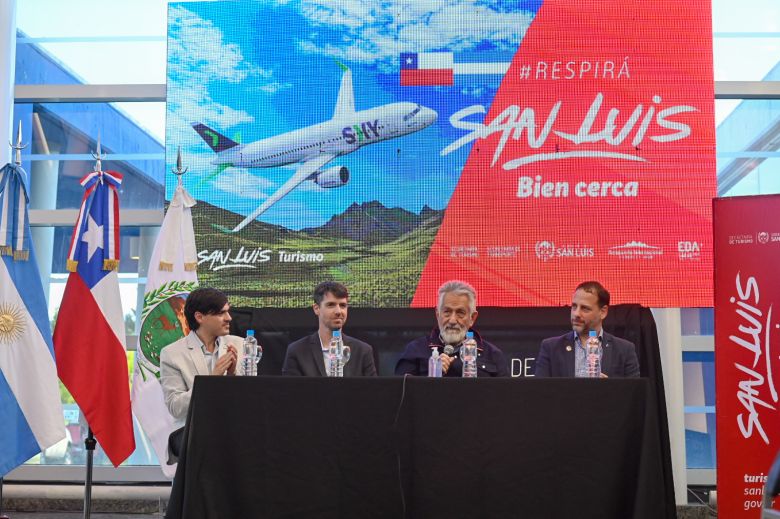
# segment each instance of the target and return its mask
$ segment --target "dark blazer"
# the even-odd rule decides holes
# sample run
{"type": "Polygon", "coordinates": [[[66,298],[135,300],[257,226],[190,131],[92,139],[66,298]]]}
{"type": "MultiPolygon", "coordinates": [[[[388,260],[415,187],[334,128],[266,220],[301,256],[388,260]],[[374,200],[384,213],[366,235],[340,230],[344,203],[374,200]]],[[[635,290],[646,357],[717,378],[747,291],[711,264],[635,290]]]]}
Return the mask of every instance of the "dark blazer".
{"type": "MultiPolygon", "coordinates": [[[[288,346],[282,370],[282,376],[326,376],[326,370],[319,336],[316,331],[314,334],[304,337],[292,343],[288,346]]],[[[377,376],[372,347],[364,342],[343,334],[343,343],[351,348],[350,359],[344,367],[344,377],[369,376],[377,376]]]]}
{"type": "MultiPolygon", "coordinates": [[[[407,374],[417,376],[428,376],[428,361],[431,355],[431,347],[435,344],[440,354],[443,350],[444,345],[440,337],[439,330],[436,326],[428,336],[418,338],[407,344],[404,351],[395,368],[395,375],[402,376],[407,374]]],[[[478,359],[477,364],[477,377],[509,377],[508,364],[502,351],[496,346],[483,339],[476,330],[471,329],[477,344],[478,359]]],[[[454,360],[444,377],[461,377],[463,364],[459,357],[459,351],[456,351],[454,360]]]]}
{"type": "MultiPolygon", "coordinates": [[[[535,377],[575,377],[575,369],[574,332],[570,332],[558,337],[549,338],[542,341],[540,351],[536,359],[535,372],[535,377]]],[[[635,347],[633,343],[603,332],[601,371],[609,377],[638,377],[640,371],[635,347]]]]}

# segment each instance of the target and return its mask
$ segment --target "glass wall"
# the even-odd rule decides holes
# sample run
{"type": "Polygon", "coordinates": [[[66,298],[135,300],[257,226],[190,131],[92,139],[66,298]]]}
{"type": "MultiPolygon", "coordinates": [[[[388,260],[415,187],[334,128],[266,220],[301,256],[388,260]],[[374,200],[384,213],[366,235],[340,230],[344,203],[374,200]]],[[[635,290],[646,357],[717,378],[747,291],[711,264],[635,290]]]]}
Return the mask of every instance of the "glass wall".
{"type": "Polygon", "coordinates": [[[103,1],[91,0],[18,0],[17,5],[17,27],[21,34],[17,42],[17,53],[25,66],[16,72],[16,84],[160,84],[165,82],[166,60],[166,22],[167,2],[163,0],[136,0],[129,2],[114,0],[103,1]],[[26,61],[38,62],[36,54],[60,64],[60,68],[29,66],[26,61]]]}
{"type": "MultiPolygon", "coordinates": [[[[36,103],[15,105],[14,119],[23,123],[23,142],[31,144],[23,152],[23,167],[30,172],[33,190],[37,196],[31,197],[31,209],[79,209],[84,190],[79,183],[82,176],[94,167],[95,160],[93,156],[100,138],[104,169],[115,171],[123,175],[123,182],[119,189],[121,209],[160,209],[164,202],[164,146],[122,109],[107,103],[36,103]]],[[[156,105],[164,108],[164,103],[144,103],[156,105]]],[[[125,108],[132,103],[123,103],[121,107],[125,108]]]]}
{"type": "MultiPolygon", "coordinates": [[[[780,135],[780,99],[741,100],[717,127],[717,155],[718,187],[720,196],[733,196],[780,193],[780,135]]],[[[769,74],[780,81],[780,63],[769,74]]],[[[725,101],[716,101],[717,107],[725,101]]]]}
{"type": "Polygon", "coordinates": [[[713,29],[714,73],[716,81],[768,81],[767,75],[777,64],[780,53],[780,4],[774,0],[748,0],[737,2],[730,0],[713,0],[713,29]]]}
{"type": "MultiPolygon", "coordinates": [[[[52,326],[56,320],[68,275],[65,261],[75,215],[85,192],[78,182],[82,176],[93,170],[98,139],[103,156],[102,169],[122,173],[123,183],[119,190],[120,222],[131,213],[145,210],[150,214],[161,213],[164,203],[165,154],[164,145],[165,103],[155,100],[120,102],[103,98],[64,102],[56,92],[56,85],[136,85],[165,83],[165,1],[113,2],[32,0],[17,3],[17,48],[15,78],[17,87],[28,85],[47,85],[55,88],[51,101],[14,104],[14,119],[22,122],[24,143],[30,143],[23,153],[23,166],[30,175],[30,208],[42,216],[32,230],[52,326]]],[[[128,373],[133,371],[137,330],[145,284],[145,269],[159,230],[160,219],[151,217],[142,225],[122,225],[120,233],[120,294],[125,321],[127,340],[128,373]]],[[[88,428],[83,415],[64,386],[60,385],[67,433],[66,439],[30,460],[27,465],[79,465],[85,461],[84,442],[88,428]]],[[[158,459],[135,419],[136,450],[122,466],[157,466],[158,459]]],[[[94,464],[111,466],[98,445],[94,464]]],[[[38,479],[48,479],[45,472],[38,479]]]]}

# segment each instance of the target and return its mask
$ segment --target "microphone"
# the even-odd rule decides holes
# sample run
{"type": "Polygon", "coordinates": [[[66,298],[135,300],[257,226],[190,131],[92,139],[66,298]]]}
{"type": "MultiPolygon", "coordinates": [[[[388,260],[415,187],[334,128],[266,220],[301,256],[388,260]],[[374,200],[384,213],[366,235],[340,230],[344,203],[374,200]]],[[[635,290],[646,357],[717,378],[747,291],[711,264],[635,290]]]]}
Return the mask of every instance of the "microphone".
{"type": "Polygon", "coordinates": [[[449,356],[450,357],[455,357],[456,354],[453,346],[449,344],[448,344],[444,346],[443,353],[449,356]]]}

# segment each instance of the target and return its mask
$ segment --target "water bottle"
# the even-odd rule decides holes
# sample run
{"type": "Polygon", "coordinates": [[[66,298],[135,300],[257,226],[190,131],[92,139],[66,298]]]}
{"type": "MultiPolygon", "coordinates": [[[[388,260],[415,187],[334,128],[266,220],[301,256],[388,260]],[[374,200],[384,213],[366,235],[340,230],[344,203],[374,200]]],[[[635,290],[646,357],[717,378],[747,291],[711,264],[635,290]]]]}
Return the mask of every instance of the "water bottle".
{"type": "Polygon", "coordinates": [[[438,348],[434,345],[431,349],[431,356],[428,361],[428,377],[433,377],[438,378],[442,377],[442,362],[440,356],[438,352],[438,348]]]}
{"type": "Polygon", "coordinates": [[[340,378],[344,377],[344,366],[345,362],[344,355],[344,346],[340,330],[335,330],[333,333],[333,337],[337,339],[336,360],[337,372],[336,376],[340,378]]]}
{"type": "Polygon", "coordinates": [[[258,344],[254,334],[254,330],[247,330],[243,345],[243,358],[244,376],[257,376],[257,367],[255,359],[258,354],[259,349],[262,356],[262,351],[258,344]]]}
{"type": "MultiPolygon", "coordinates": [[[[254,375],[258,375],[259,362],[261,361],[263,354],[263,347],[258,342],[256,345],[255,352],[253,357],[254,375]]],[[[255,330],[252,330],[253,335],[255,330]]]]}
{"type": "Polygon", "coordinates": [[[601,343],[598,336],[598,332],[594,330],[589,330],[589,336],[586,343],[587,373],[588,378],[600,378],[601,370],[601,362],[602,350],[601,343]]]}
{"type": "Polygon", "coordinates": [[[328,369],[328,377],[343,377],[343,345],[340,330],[334,330],[332,333],[332,337],[329,344],[328,353],[329,362],[328,369]]]}
{"type": "Polygon", "coordinates": [[[476,364],[477,358],[477,345],[472,331],[468,331],[461,348],[461,359],[463,364],[462,377],[467,378],[477,378],[477,368],[476,364]]]}
{"type": "Polygon", "coordinates": [[[341,340],[340,331],[339,333],[340,342],[341,350],[341,355],[339,361],[339,376],[342,377],[344,376],[344,368],[346,364],[347,364],[351,357],[351,349],[349,345],[343,343],[343,340],[341,340]]]}

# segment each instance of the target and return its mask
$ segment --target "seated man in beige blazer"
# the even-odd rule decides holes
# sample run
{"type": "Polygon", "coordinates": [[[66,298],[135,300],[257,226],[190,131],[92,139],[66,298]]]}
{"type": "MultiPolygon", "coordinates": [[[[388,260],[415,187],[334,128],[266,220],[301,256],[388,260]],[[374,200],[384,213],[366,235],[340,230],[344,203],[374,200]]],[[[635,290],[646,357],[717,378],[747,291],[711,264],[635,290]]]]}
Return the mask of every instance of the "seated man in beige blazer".
{"type": "Polygon", "coordinates": [[[184,314],[190,329],[189,334],[161,350],[161,382],[165,403],[169,411],[176,421],[177,428],[183,426],[187,415],[195,376],[200,375],[230,376],[243,374],[242,361],[243,353],[242,338],[229,335],[229,325],[232,319],[229,313],[230,306],[226,294],[214,288],[199,288],[192,291],[187,298],[184,307],[184,314]]]}

